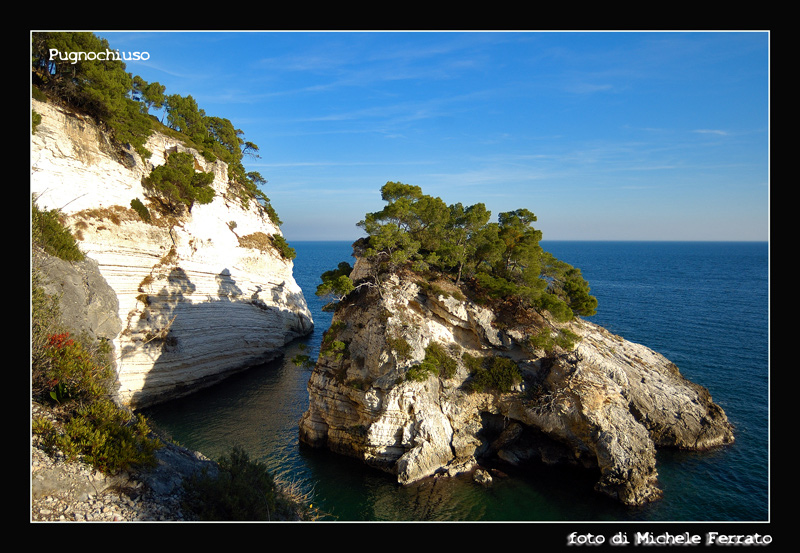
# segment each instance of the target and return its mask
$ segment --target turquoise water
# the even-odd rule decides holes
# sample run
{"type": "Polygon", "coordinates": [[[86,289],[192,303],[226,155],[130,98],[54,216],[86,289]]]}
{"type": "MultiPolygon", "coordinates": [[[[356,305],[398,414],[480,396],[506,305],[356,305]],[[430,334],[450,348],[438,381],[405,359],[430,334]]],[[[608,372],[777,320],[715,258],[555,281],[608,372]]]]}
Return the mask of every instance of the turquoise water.
{"type": "Polygon", "coordinates": [[[770,519],[768,507],[768,243],[624,242],[541,242],[547,251],[581,269],[599,303],[597,314],[589,319],[630,340],[647,345],[674,361],[686,377],[707,387],[735,426],[736,444],[706,453],[659,451],[658,460],[664,500],[641,508],[625,508],[591,490],[597,475],[574,469],[541,467],[523,472],[505,467],[506,476],[487,489],[465,479],[442,479],[401,488],[390,475],[367,468],[357,461],[302,446],[298,441],[297,424],[308,403],[306,384],[311,370],[295,367],[288,359],[301,352],[317,357],[321,336],[331,321],[314,292],[321,273],[350,258],[350,242],[299,242],[291,244],[296,250],[295,277],[303,289],[315,320],[315,333],[290,345],[286,358],[234,376],[218,386],[146,411],[152,420],[180,443],[215,459],[240,444],[281,478],[293,481],[314,494],[314,503],[336,521],[761,521],[770,519]]]}

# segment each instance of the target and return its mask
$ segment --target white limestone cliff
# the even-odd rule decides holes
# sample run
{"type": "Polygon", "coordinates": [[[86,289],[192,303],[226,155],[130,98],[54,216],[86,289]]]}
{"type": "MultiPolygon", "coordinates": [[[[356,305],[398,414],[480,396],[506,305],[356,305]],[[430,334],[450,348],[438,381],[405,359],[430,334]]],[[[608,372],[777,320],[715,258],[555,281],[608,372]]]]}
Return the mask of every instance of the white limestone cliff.
{"type": "Polygon", "coordinates": [[[313,330],[313,320],[302,293],[293,276],[293,263],[270,245],[270,236],[281,236],[280,230],[253,199],[246,208],[228,189],[227,166],[222,162],[208,163],[198,152],[163,134],[153,133],[146,145],[153,155],[144,162],[134,151],[118,154],[92,120],[34,100],[33,109],[43,117],[31,140],[31,192],[40,209],[59,209],[86,256],[96,261],[101,274],[116,293],[121,330],[110,338],[113,342],[122,403],[138,407],[189,393],[236,371],[280,355],[284,344],[313,330]],[[142,180],[155,166],[162,165],[171,151],[187,151],[195,157],[196,169],[214,173],[215,198],[208,205],[195,204],[188,214],[177,217],[160,216],[151,208],[152,222],[145,222],[130,205],[134,198],[148,204],[142,180]]]}

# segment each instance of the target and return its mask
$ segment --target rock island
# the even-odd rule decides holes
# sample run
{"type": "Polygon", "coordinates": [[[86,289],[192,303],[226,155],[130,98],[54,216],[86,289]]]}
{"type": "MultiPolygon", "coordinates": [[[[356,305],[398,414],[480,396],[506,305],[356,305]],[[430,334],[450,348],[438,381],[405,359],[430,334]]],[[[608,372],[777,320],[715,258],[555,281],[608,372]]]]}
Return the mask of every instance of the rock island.
{"type": "Polygon", "coordinates": [[[402,485],[425,478],[476,472],[485,460],[499,460],[519,467],[566,463],[597,472],[595,489],[627,505],[639,505],[661,498],[655,454],[658,447],[702,450],[733,442],[732,426],[705,388],[684,378],[673,363],[653,350],[613,334],[580,316],[593,314],[597,304],[579,270],[554,258],[539,247],[540,232],[531,227],[535,217],[527,209],[502,214],[494,224],[483,206],[446,205],[439,199],[424,195],[419,187],[389,182],[382,189],[386,207],[359,223],[369,236],[354,243],[355,264],[341,263],[337,269],[326,272],[317,294],[331,296],[334,314],[308,385],[309,406],[300,423],[301,442],[360,459],[367,465],[392,473],[402,485]]]}

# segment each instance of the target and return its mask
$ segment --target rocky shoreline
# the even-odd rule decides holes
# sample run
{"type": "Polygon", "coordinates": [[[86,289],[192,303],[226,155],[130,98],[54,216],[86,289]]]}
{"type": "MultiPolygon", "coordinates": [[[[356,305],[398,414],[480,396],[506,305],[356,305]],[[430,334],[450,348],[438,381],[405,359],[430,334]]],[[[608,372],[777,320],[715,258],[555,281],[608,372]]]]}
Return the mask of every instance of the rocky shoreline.
{"type": "Polygon", "coordinates": [[[141,482],[127,475],[114,477],[105,475],[82,463],[67,463],[61,455],[51,458],[39,448],[31,446],[31,522],[82,521],[116,522],[121,521],[178,521],[187,520],[182,512],[179,495],[163,496],[154,493],[141,482]]]}
{"type": "MultiPolygon", "coordinates": [[[[59,451],[52,457],[39,447],[37,436],[32,436],[31,447],[31,522],[83,521],[108,522],[170,521],[176,522],[193,520],[191,514],[183,511],[181,504],[183,478],[203,469],[216,470],[216,463],[195,452],[167,443],[157,452],[158,466],[146,472],[106,475],[81,462],[69,462],[59,451]]],[[[32,414],[43,413],[43,409],[34,404],[32,414]]]]}

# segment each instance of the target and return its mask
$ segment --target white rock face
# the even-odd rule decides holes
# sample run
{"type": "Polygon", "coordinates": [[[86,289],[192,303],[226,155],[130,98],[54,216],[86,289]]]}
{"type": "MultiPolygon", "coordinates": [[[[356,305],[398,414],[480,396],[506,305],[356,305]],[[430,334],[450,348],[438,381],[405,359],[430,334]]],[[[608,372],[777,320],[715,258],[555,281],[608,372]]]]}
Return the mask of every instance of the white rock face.
{"type": "Polygon", "coordinates": [[[188,393],[235,371],[277,356],[286,343],[313,330],[313,321],[302,292],[292,276],[293,264],[269,245],[269,236],[282,234],[253,199],[247,208],[228,191],[227,166],[223,162],[207,163],[197,152],[162,134],[153,134],[146,146],[153,154],[146,162],[132,151],[126,156],[115,155],[101,131],[89,120],[69,114],[54,106],[33,101],[33,107],[43,118],[31,141],[31,191],[41,209],[60,209],[87,256],[97,261],[102,274],[117,294],[122,330],[114,339],[121,400],[135,408],[188,393]],[[215,198],[210,204],[193,206],[190,213],[179,218],[159,217],[151,207],[152,223],[143,222],[130,203],[136,198],[148,205],[141,179],[164,161],[169,151],[188,151],[195,156],[197,169],[214,173],[215,198]]]}
{"type": "MultiPolygon", "coordinates": [[[[396,475],[402,485],[431,476],[473,470],[479,460],[497,458],[516,466],[536,466],[534,462],[575,464],[600,472],[595,489],[631,506],[660,498],[655,447],[673,447],[700,450],[733,442],[733,433],[725,415],[706,389],[685,379],[668,359],[644,346],[627,341],[581,318],[559,325],[545,315],[529,311],[501,319],[499,314],[456,293],[443,295],[412,275],[386,277],[380,291],[363,289],[339,304],[308,385],[310,406],[300,421],[300,439],[305,443],[362,459],[365,463],[396,475]],[[514,361],[521,379],[507,391],[473,386],[476,359],[514,361]],[[567,330],[575,335],[574,346],[558,346],[547,353],[528,341],[543,328],[567,330]],[[428,347],[435,342],[454,364],[451,371],[436,370],[417,378],[428,347]],[[325,347],[338,341],[338,349],[325,347]]],[[[358,259],[354,273],[365,268],[358,259]]]]}

